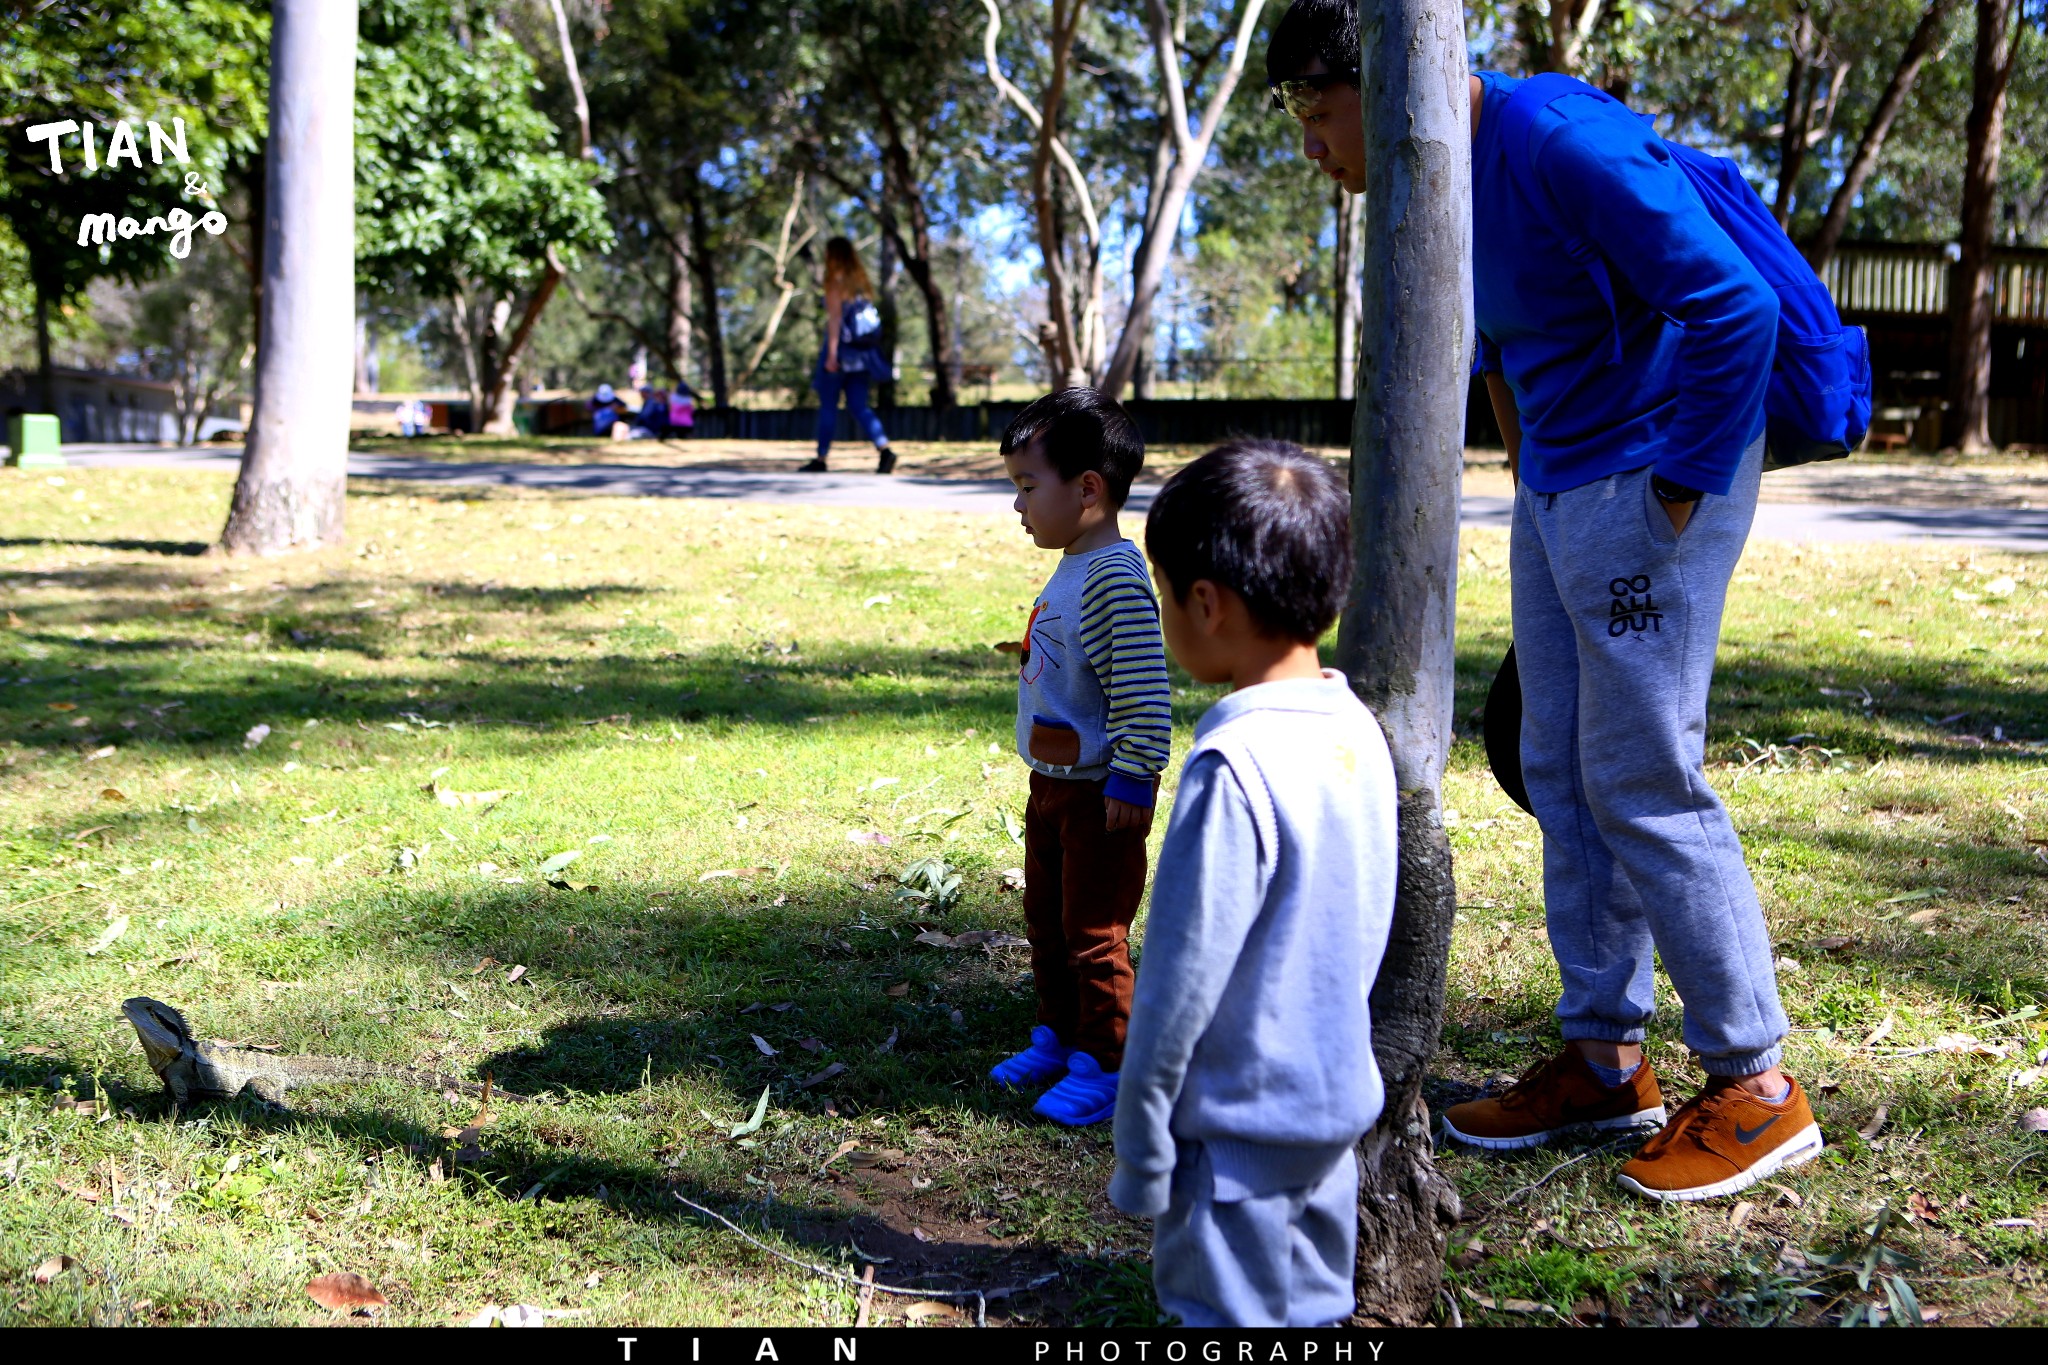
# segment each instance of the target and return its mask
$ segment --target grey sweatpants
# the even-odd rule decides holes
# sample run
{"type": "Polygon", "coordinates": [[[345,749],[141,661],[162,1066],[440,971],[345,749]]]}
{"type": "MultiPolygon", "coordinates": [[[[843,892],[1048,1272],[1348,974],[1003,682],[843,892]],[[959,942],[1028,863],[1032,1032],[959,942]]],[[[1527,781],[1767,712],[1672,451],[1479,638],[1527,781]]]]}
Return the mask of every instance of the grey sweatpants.
{"type": "Polygon", "coordinates": [[[1683,1037],[1709,1074],[1743,1077],[1777,1064],[1788,1023],[1779,1001],[1770,939],[1733,823],[1703,774],[1706,707],[1727,590],[1754,518],[1762,459],[1761,439],[1747,451],[1730,495],[1703,497],[1680,536],[1651,490],[1649,469],[1625,472],[1554,495],[1518,490],[1511,536],[1513,629],[1524,702],[1521,742],[1525,785],[1544,836],[1544,884],[1549,936],[1563,979],[1557,1012],[1565,1039],[1640,1042],[1654,1010],[1653,944],[1685,1007],[1683,1037]]]}
{"type": "Polygon", "coordinates": [[[1353,1282],[1357,1221],[1358,1167],[1352,1147],[1293,1151],[1287,1161],[1262,1160],[1259,1149],[1233,1143],[1238,1157],[1219,1164],[1209,1143],[1177,1142],[1169,1208],[1155,1220],[1153,1255],[1155,1289],[1161,1307],[1190,1328],[1273,1326],[1326,1326],[1348,1317],[1354,1306],[1353,1282]]]}

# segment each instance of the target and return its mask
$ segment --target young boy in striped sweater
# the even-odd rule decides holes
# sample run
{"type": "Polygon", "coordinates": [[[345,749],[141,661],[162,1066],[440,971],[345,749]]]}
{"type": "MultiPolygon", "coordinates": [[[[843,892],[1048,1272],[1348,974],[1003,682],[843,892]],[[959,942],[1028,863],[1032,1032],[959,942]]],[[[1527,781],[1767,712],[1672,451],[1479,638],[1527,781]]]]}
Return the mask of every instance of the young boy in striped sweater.
{"type": "Polygon", "coordinates": [[[1143,459],[1142,440],[1122,408],[1092,388],[1060,390],[1028,405],[1007,428],[1000,447],[1024,529],[1040,548],[1062,551],[1062,559],[1033,605],[1021,656],[1016,746],[1033,772],[1025,823],[1025,911],[1039,1009],[1029,1047],[992,1068],[991,1078],[1009,1088],[1050,1086],[1034,1104],[1035,1113],[1080,1127],[1112,1118],[1134,982],[1127,939],[1146,884],[1146,850],[1158,779],[1169,755],[1170,701],[1159,612],[1141,552],[1119,531],[1118,514],[1143,459]]]}

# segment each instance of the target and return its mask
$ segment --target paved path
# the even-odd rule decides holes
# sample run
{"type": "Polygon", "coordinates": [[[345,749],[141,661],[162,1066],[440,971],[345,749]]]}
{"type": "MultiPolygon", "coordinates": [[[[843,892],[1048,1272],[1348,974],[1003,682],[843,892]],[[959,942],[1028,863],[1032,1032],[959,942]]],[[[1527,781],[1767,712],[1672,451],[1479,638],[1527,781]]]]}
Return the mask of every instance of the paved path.
{"type": "MultiPolygon", "coordinates": [[[[456,462],[357,453],[350,458],[351,477],[395,479],[456,487],[515,487],[599,495],[679,497],[788,504],[1008,513],[1013,493],[1000,481],[955,480],[849,473],[739,472],[712,468],[606,464],[548,465],[506,462],[456,462]]],[[[1940,542],[2048,552],[2048,508],[1910,507],[1878,503],[1766,503],[1759,508],[1754,536],[1791,541],[1940,542]]],[[[88,467],[235,470],[241,453],[238,447],[66,446],[71,462],[88,467]]],[[[1461,511],[1465,526],[1505,527],[1510,519],[1511,499],[1468,495],[1461,511]]],[[[1150,506],[1152,488],[1134,487],[1129,505],[1137,513],[1150,506]]]]}

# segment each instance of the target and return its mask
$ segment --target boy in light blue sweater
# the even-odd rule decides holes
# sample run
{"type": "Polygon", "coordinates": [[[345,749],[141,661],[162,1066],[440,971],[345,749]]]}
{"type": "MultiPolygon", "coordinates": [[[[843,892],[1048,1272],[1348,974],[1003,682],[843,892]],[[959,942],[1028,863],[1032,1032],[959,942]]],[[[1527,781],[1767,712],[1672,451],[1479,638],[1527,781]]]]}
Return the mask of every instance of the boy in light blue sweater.
{"type": "Polygon", "coordinates": [[[1112,1201],[1125,1212],[1155,1218],[1154,1275],[1160,1305],[1190,1327],[1325,1325],[1351,1314],[1358,1174],[1354,1149],[1383,1107],[1367,1005],[1392,921],[1397,788],[1381,728],[1339,673],[1321,668],[1316,642],[1337,616],[1352,576],[1348,496],[1339,475],[1299,446],[1239,440],[1204,455],[1165,484],[1149,515],[1145,542],[1162,592],[1162,624],[1167,648],[1196,681],[1234,686],[1202,719],[1183,772],[1156,874],[1115,1111],[1112,1201]]]}

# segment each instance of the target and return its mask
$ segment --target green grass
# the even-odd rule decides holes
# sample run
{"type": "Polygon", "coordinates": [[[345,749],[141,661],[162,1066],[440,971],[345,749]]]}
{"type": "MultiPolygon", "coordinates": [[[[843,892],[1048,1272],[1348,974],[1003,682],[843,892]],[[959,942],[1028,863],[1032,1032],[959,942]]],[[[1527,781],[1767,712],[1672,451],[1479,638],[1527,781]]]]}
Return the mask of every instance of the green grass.
{"type": "MultiPolygon", "coordinates": [[[[345,549],[270,562],[207,558],[230,485],[214,474],[0,471],[0,1257],[0,1323],[324,1322],[303,1286],[329,1270],[367,1275],[402,1323],[458,1322],[491,1303],[586,1311],[590,1323],[852,1323],[855,1297],[693,1217],[674,1195],[713,1206],[790,1256],[933,1288],[1051,1283],[990,1304],[991,1321],[1145,1321],[1144,1227],[1107,1206],[1108,1134],[1054,1130],[979,1079],[1032,1019],[1022,949],[933,947],[920,931],[1021,930],[1008,822],[1023,805],[1004,641],[1049,565],[1004,518],[357,488],[345,549]],[[171,1113],[117,1009],[138,992],[181,1006],[202,1035],[479,1074],[545,1103],[497,1105],[474,1144],[459,1136],[477,1106],[390,1084],[299,1090],[282,1116],[248,1101],[171,1113]],[[935,854],[963,879],[950,910],[905,896],[896,878],[935,854]],[[444,806],[431,787],[514,793],[493,804],[444,806]],[[760,1131],[733,1139],[765,1087],[771,1102],[760,1131]],[[78,1263],[40,1286],[31,1272],[59,1254],[78,1263]],[[540,865],[575,849],[558,881],[540,865]]],[[[2048,1321],[2041,1226],[2048,1223],[2048,1140],[2020,1132],[2018,1114],[2048,1099],[2034,1056],[2048,1045],[2048,606],[2038,560],[1965,552],[1756,546],[1736,580],[1709,740],[1710,772],[1744,834],[1787,973],[1791,1068],[1813,1089],[1830,1155],[1736,1204],[1664,1210],[1624,1201],[1610,1179],[1625,1150],[1595,1153],[1526,1190],[1576,1151],[1441,1156],[1472,1212],[1451,1275],[1467,1322],[1829,1320],[1882,1297],[1820,1259],[1859,1240],[1881,1205],[1919,1302],[1953,1321],[2048,1321]]],[[[1460,741],[1446,789],[1463,900],[1432,1103],[1450,1103],[1556,1044],[1535,831],[1484,773],[1474,714],[1506,638],[1505,540],[1474,533],[1461,571],[1460,741]]],[[[1695,1085],[1668,990],[1650,1051],[1673,1090],[1695,1085]]],[[[1180,751],[1209,694],[1177,695],[1180,751]]],[[[898,1321],[908,1300],[876,1299],[875,1320],[898,1321]]]]}

